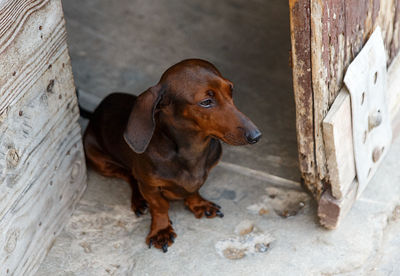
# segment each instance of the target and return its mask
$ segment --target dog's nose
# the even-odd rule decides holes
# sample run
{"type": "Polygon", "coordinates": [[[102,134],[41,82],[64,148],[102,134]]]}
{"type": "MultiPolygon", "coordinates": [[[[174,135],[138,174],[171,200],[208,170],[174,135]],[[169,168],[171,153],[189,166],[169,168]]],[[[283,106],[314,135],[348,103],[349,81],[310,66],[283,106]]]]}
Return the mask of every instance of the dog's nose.
{"type": "Polygon", "coordinates": [[[262,135],[262,133],[257,129],[255,129],[255,130],[247,132],[246,135],[246,139],[249,144],[253,144],[257,143],[260,139],[262,135]]]}

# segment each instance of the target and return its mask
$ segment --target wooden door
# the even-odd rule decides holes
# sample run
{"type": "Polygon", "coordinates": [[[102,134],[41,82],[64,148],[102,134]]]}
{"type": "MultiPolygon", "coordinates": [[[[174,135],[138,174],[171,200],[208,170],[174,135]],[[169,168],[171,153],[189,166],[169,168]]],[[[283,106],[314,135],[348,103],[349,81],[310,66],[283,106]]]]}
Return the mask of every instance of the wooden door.
{"type": "Polygon", "coordinates": [[[400,72],[399,60],[400,38],[400,0],[373,0],[369,1],[355,0],[289,0],[291,28],[293,79],[296,108],[296,121],[300,169],[304,185],[313,195],[319,204],[319,213],[320,221],[326,228],[335,228],[355,199],[353,186],[343,198],[335,198],[332,194],[332,187],[331,174],[328,169],[327,157],[323,131],[323,121],[343,86],[343,78],[349,65],[360,51],[377,26],[381,27],[387,57],[389,72],[388,86],[393,99],[393,106],[390,107],[393,120],[393,129],[396,134],[398,127],[396,117],[399,106],[400,86],[398,81],[400,72]]]}

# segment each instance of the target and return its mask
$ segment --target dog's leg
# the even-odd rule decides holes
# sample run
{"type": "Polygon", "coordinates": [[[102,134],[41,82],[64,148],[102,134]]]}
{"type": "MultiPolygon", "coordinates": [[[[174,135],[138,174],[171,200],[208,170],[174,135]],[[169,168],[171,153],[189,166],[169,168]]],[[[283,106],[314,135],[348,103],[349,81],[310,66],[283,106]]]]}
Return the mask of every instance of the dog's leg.
{"type": "Polygon", "coordinates": [[[139,189],[137,180],[132,176],[129,178],[131,179],[130,182],[132,189],[132,196],[131,207],[137,217],[139,217],[144,214],[144,213],[148,206],[146,201],[141,194],[139,189]]]}
{"type": "Polygon", "coordinates": [[[220,206],[201,197],[198,192],[195,193],[185,198],[185,204],[189,209],[195,216],[196,218],[200,218],[204,215],[208,218],[212,218],[218,216],[222,218],[224,216],[222,212],[220,210],[220,206]]]}
{"type": "Polygon", "coordinates": [[[162,249],[164,253],[167,252],[169,246],[171,246],[177,236],[172,227],[172,225],[168,215],[169,204],[168,200],[163,197],[158,187],[148,187],[150,186],[143,187],[143,185],[139,185],[142,193],[145,199],[148,203],[152,219],[151,228],[149,233],[146,239],[146,243],[151,247],[152,245],[157,248],[162,249]]]}

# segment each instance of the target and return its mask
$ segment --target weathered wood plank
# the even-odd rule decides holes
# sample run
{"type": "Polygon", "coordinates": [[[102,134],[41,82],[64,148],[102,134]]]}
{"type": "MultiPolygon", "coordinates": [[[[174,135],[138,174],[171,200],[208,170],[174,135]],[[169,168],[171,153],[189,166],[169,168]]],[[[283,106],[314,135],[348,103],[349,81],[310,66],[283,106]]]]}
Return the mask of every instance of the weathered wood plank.
{"type": "MultiPolygon", "coordinates": [[[[0,63],[0,72],[3,72],[0,78],[0,115],[4,112],[6,107],[14,103],[24,95],[24,94],[44,72],[52,62],[57,59],[66,48],[66,34],[63,17],[62,10],[57,7],[57,1],[44,1],[48,4],[43,5],[39,5],[40,9],[34,11],[17,8],[15,12],[27,12],[26,19],[20,22],[30,26],[29,30],[21,27],[14,27],[18,33],[14,33],[8,38],[12,41],[7,40],[2,44],[0,44],[0,52],[1,56],[0,63]],[[18,45],[27,45],[27,47],[15,47],[18,45]],[[14,47],[8,47],[12,44],[14,47]]],[[[31,2],[21,0],[17,2],[31,2]]],[[[9,34],[6,31],[5,35],[9,34]]]]}
{"type": "Polygon", "coordinates": [[[326,27],[328,19],[325,10],[322,6],[326,3],[318,0],[311,0],[311,43],[312,77],[313,99],[314,106],[313,107],[314,131],[315,151],[322,154],[315,155],[315,176],[316,180],[315,184],[318,188],[317,199],[323,190],[321,183],[321,177],[326,175],[326,169],[325,162],[326,158],[323,150],[321,150],[323,136],[322,133],[322,128],[318,126],[323,120],[320,118],[326,117],[324,113],[327,108],[328,102],[328,98],[320,97],[328,93],[327,86],[326,85],[329,67],[325,67],[327,49],[323,48],[326,38],[326,36],[322,30],[326,27]],[[322,35],[315,35],[315,33],[319,33],[322,35]]]}
{"type": "Polygon", "coordinates": [[[395,9],[393,25],[393,34],[392,41],[390,45],[390,55],[388,58],[388,62],[391,63],[400,51],[400,0],[394,0],[393,7],[395,9]]]}
{"type": "MultiPolygon", "coordinates": [[[[350,150],[345,146],[353,142],[352,135],[346,135],[345,140],[338,144],[341,145],[330,148],[329,138],[325,141],[328,143],[327,151],[327,155],[341,156],[345,158],[339,163],[327,163],[334,168],[329,167],[332,191],[328,190],[324,192],[319,202],[319,209],[318,214],[320,218],[320,222],[326,227],[331,229],[336,228],[354,202],[357,197],[339,197],[333,193],[333,189],[340,189],[343,194],[349,193],[350,189],[358,190],[359,182],[355,179],[356,175],[355,170],[352,170],[352,174],[348,176],[347,181],[336,183],[334,180],[339,178],[339,175],[347,174],[350,168],[343,165],[354,162],[354,156],[350,150]],[[351,177],[355,181],[348,182],[351,177]]],[[[387,92],[389,107],[389,111],[392,123],[393,137],[393,141],[400,133],[400,87],[399,83],[400,69],[400,55],[399,53],[392,63],[388,70],[388,83],[387,92]]],[[[346,91],[341,92],[342,97],[338,98],[339,101],[332,106],[331,111],[335,113],[327,116],[334,116],[337,122],[341,122],[345,121],[351,111],[350,101],[350,96],[346,91]],[[340,108],[334,106],[341,104],[340,108]]],[[[351,126],[348,126],[346,130],[336,130],[344,133],[351,131],[351,126]]],[[[332,129],[342,125],[336,125],[331,124],[332,129]]]]}
{"type": "Polygon", "coordinates": [[[320,221],[321,225],[328,229],[333,229],[337,228],[341,220],[347,215],[356,199],[358,183],[355,178],[352,183],[348,187],[347,191],[344,192],[344,196],[340,199],[337,199],[332,196],[331,190],[328,189],[324,191],[318,203],[318,214],[320,221]]]}
{"type": "MultiPolygon", "coordinates": [[[[324,137],[327,155],[332,157],[333,159],[328,158],[328,165],[333,194],[335,198],[340,199],[341,197],[333,191],[339,186],[343,190],[356,175],[355,171],[350,168],[350,164],[354,163],[354,156],[349,152],[353,152],[352,145],[352,139],[351,124],[346,124],[348,118],[351,113],[350,97],[345,86],[341,91],[332,107],[324,120],[324,137]],[[337,181],[343,175],[347,175],[347,181],[337,181]],[[340,138],[336,140],[335,133],[340,134],[340,138]],[[340,140],[340,142],[335,142],[340,140]]],[[[396,123],[400,109],[400,53],[392,62],[388,70],[388,76],[387,97],[386,101],[389,105],[389,112],[392,124],[393,134],[398,128],[396,123]]]]}
{"type": "Polygon", "coordinates": [[[386,96],[387,92],[387,80],[386,53],[381,31],[378,26],[361,51],[349,66],[345,76],[344,81],[350,93],[351,98],[353,129],[353,138],[354,156],[356,164],[357,179],[359,183],[357,198],[362,193],[377,170],[388,151],[392,142],[392,134],[391,123],[386,96]]]}
{"type": "Polygon", "coordinates": [[[323,123],[324,138],[331,189],[333,197],[337,199],[342,199],[354,179],[356,174],[355,167],[353,143],[351,106],[349,93],[344,87],[337,97],[323,123]]]}
{"type": "MultiPolygon", "coordinates": [[[[300,96],[309,95],[309,100],[303,98],[302,102],[306,101],[313,106],[312,110],[302,108],[302,114],[303,121],[298,120],[298,141],[308,141],[308,147],[299,144],[299,153],[302,160],[307,160],[307,164],[313,164],[313,166],[301,166],[300,169],[303,174],[307,174],[308,184],[312,191],[317,191],[314,195],[318,198],[322,191],[325,184],[329,185],[329,175],[323,140],[322,122],[343,85],[343,77],[347,67],[361,49],[375,27],[380,26],[384,35],[384,40],[390,62],[399,50],[400,39],[399,34],[399,12],[400,0],[377,0],[365,1],[351,0],[347,1],[343,0],[311,0],[301,2],[312,10],[302,22],[292,25],[292,45],[296,46],[296,39],[304,45],[310,45],[303,41],[295,35],[298,30],[308,30],[311,35],[311,65],[312,83],[302,87],[295,83],[294,87],[296,102],[300,102],[300,96]],[[311,133],[302,131],[305,127],[313,128],[313,138],[309,137],[311,133]],[[300,93],[307,86],[311,94],[300,93]],[[310,17],[310,29],[307,25],[310,17]],[[313,122],[309,123],[312,117],[313,122]]],[[[294,61],[294,74],[303,77],[304,70],[300,72],[294,61]]],[[[292,1],[292,6],[299,1],[292,1]]],[[[292,57],[296,58],[294,52],[292,57]]]]}
{"type": "Polygon", "coordinates": [[[296,123],[300,169],[304,183],[309,190],[314,194],[318,194],[322,187],[314,185],[315,181],[314,130],[313,107],[313,100],[311,66],[311,53],[310,0],[289,0],[290,16],[291,40],[292,63],[293,69],[293,81],[296,109],[296,123]]]}
{"type": "MultiPolygon", "coordinates": [[[[399,52],[395,58],[394,58],[392,63],[388,70],[388,97],[387,102],[389,102],[389,111],[392,123],[393,137],[394,141],[400,134],[400,54],[399,52]]],[[[400,44],[400,36],[398,40],[400,44]]],[[[399,8],[400,6],[400,0],[399,2],[399,8]]]]}
{"type": "Polygon", "coordinates": [[[391,119],[393,122],[400,109],[400,54],[398,54],[394,59],[391,65],[388,70],[388,81],[387,92],[388,90],[387,97],[388,95],[387,103],[389,103],[389,111],[391,119]]]}
{"type": "Polygon", "coordinates": [[[398,112],[398,113],[395,117],[392,122],[393,136],[393,140],[397,139],[400,135],[400,112],[398,112]]]}
{"type": "Polygon", "coordinates": [[[18,33],[24,25],[25,22],[30,15],[43,7],[49,0],[15,0],[11,1],[2,1],[2,5],[0,9],[0,54],[11,44],[18,33]]]}
{"type": "Polygon", "coordinates": [[[378,25],[382,28],[389,65],[400,50],[400,0],[373,0],[369,1],[347,0],[307,0],[289,1],[290,6],[293,72],[297,119],[296,123],[299,146],[300,169],[306,186],[318,200],[324,190],[330,189],[331,183],[323,136],[323,120],[343,85],[343,77],[348,66],[361,49],[372,32],[378,25]]]}
{"type": "Polygon", "coordinates": [[[79,115],[69,56],[67,50],[65,24],[60,1],[9,0],[0,2],[0,232],[4,234],[0,236],[0,275],[33,275],[58,233],[62,228],[85,188],[86,171],[79,124],[77,122],[79,115]]]}

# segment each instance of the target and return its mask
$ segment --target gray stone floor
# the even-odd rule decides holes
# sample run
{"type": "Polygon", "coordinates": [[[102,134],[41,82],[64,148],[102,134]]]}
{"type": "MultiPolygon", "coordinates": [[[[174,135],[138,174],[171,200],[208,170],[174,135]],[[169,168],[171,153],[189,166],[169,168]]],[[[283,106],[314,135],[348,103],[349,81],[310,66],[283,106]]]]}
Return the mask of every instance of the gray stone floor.
{"type": "Polygon", "coordinates": [[[226,149],[224,159],[297,181],[299,177],[297,158],[294,101],[292,93],[291,70],[288,65],[288,59],[290,47],[288,2],[280,0],[253,0],[249,1],[239,0],[220,1],[210,0],[183,1],[179,0],[160,1],[150,0],[119,0],[118,2],[106,0],[69,0],[63,2],[69,37],[70,51],[76,84],[79,89],[102,98],[114,91],[122,91],[138,94],[157,83],[161,75],[168,67],[181,60],[194,57],[209,60],[217,66],[225,77],[235,83],[234,99],[240,109],[252,119],[263,131],[263,140],[254,147],[231,147],[226,149]]]}
{"type": "Polygon", "coordinates": [[[212,172],[201,193],[222,206],[225,215],[223,219],[197,219],[178,202],[173,203],[170,212],[178,238],[167,254],[146,247],[144,240],[150,224],[150,215],[136,218],[130,210],[130,190],[127,184],[118,180],[105,178],[89,170],[87,191],[65,229],[57,239],[37,275],[221,275],[400,275],[400,238],[397,234],[400,230],[400,172],[398,168],[400,148],[400,140],[396,141],[378,173],[338,230],[327,231],[317,225],[315,204],[300,187],[297,160],[294,107],[290,70],[288,66],[289,34],[287,1],[236,0],[224,1],[200,0],[183,1],[127,0],[114,1],[98,0],[67,0],[63,2],[69,35],[70,50],[76,84],[83,93],[82,104],[91,109],[99,100],[112,91],[124,91],[137,94],[156,83],[164,70],[179,60],[192,57],[204,58],[214,63],[224,75],[235,83],[235,102],[261,129],[264,135],[259,144],[243,147],[224,147],[224,159],[212,172]]]}

